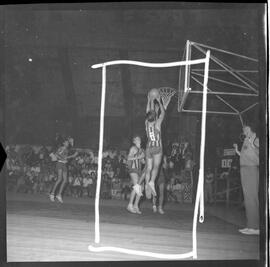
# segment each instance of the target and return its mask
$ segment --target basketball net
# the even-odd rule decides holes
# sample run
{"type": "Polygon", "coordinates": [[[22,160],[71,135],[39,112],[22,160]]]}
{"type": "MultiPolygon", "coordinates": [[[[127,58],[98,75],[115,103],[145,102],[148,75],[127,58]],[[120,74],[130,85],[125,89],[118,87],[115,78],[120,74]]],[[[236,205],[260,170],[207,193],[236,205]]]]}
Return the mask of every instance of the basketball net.
{"type": "Polygon", "coordinates": [[[168,104],[169,104],[172,97],[176,92],[173,88],[167,87],[163,87],[158,89],[160,94],[160,96],[162,100],[164,108],[167,109],[168,104]]]}

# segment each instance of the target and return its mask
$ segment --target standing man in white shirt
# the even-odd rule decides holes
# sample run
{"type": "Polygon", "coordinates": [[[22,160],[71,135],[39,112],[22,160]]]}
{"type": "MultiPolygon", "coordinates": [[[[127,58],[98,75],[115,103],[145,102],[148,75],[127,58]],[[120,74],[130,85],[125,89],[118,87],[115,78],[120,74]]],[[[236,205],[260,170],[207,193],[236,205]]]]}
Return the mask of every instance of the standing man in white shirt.
{"type": "Polygon", "coordinates": [[[243,190],[245,207],[247,220],[247,224],[246,228],[238,230],[243,234],[254,235],[259,235],[259,201],[258,197],[259,185],[259,139],[256,135],[254,128],[250,125],[244,125],[243,129],[243,133],[245,137],[241,150],[239,152],[237,144],[234,144],[235,151],[240,157],[240,164],[241,182],[243,190]]]}

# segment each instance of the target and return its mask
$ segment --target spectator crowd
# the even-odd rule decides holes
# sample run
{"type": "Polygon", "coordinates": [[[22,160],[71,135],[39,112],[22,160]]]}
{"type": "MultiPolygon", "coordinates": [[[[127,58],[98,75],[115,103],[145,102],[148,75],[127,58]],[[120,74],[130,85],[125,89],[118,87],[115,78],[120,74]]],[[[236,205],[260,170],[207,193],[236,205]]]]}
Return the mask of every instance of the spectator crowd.
{"type": "MultiPolygon", "coordinates": [[[[50,191],[57,178],[57,174],[55,168],[55,162],[51,156],[54,148],[45,146],[40,147],[27,145],[15,146],[10,145],[6,147],[7,157],[6,165],[7,175],[7,187],[8,191],[37,194],[38,193],[45,194],[49,194],[50,191]]],[[[188,144],[181,145],[177,143],[172,143],[167,151],[170,167],[165,196],[167,201],[182,202],[191,197],[192,172],[193,164],[192,158],[193,158],[191,146],[188,144]]],[[[65,196],[71,196],[75,198],[87,197],[91,198],[95,197],[95,193],[97,177],[98,161],[97,151],[86,149],[76,149],[78,153],[77,157],[69,161],[68,168],[68,183],[66,184],[64,192],[65,196]]],[[[127,167],[127,151],[120,151],[112,149],[103,152],[102,167],[102,175],[100,197],[104,199],[109,199],[113,198],[120,199],[128,199],[131,191],[131,185],[127,167]]]]}

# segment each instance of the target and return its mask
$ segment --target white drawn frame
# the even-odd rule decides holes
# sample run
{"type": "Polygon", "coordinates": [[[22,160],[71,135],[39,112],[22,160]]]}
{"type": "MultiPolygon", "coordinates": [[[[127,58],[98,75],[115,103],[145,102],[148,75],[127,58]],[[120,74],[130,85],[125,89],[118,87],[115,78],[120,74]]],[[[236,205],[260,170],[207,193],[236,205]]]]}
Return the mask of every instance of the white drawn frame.
{"type": "Polygon", "coordinates": [[[166,63],[149,63],[137,61],[125,60],[119,60],[93,65],[92,68],[102,68],[102,85],[101,100],[100,123],[99,145],[98,160],[98,171],[95,201],[95,244],[88,246],[88,250],[92,252],[98,252],[111,251],[129,254],[131,255],[146,256],[161,259],[167,259],[172,260],[183,259],[193,257],[193,259],[197,259],[197,222],[199,209],[200,207],[200,213],[199,220],[202,224],[204,220],[204,199],[203,194],[204,172],[205,135],[207,103],[207,89],[209,65],[210,54],[210,50],[208,50],[205,58],[197,60],[182,61],[166,63]],[[104,247],[98,245],[100,242],[100,228],[99,211],[100,189],[101,183],[102,161],[104,126],[105,103],[106,87],[106,67],[109,66],[121,64],[126,64],[156,68],[173,67],[187,65],[201,64],[204,63],[204,78],[203,99],[202,112],[201,135],[200,163],[200,167],[198,183],[195,204],[193,219],[192,240],[192,251],[187,253],[177,254],[170,254],[156,253],[145,251],[141,251],[110,246],[104,247]]]}

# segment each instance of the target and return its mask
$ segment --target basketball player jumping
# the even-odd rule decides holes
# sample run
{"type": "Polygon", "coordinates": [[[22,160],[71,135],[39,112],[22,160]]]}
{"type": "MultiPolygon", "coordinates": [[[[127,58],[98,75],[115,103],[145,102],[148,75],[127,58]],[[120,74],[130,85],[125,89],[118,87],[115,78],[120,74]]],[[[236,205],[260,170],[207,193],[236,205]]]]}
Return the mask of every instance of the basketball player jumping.
{"type": "Polygon", "coordinates": [[[63,145],[59,148],[55,154],[56,160],[57,158],[56,168],[58,177],[56,182],[49,196],[51,201],[54,202],[56,196],[56,198],[59,202],[63,203],[62,197],[62,193],[65,186],[67,182],[67,167],[68,159],[78,156],[76,151],[73,155],[68,155],[70,146],[73,146],[73,139],[71,138],[66,138],[68,139],[64,140],[63,145]],[[60,188],[57,195],[55,196],[55,192],[58,186],[60,186],[60,188]]]}
{"type": "Polygon", "coordinates": [[[162,158],[163,153],[161,137],[161,125],[163,121],[165,114],[165,110],[160,100],[160,96],[158,93],[155,97],[158,104],[156,106],[154,103],[154,97],[152,97],[148,93],[148,100],[146,112],[146,117],[145,124],[147,137],[146,154],[146,172],[145,179],[146,183],[145,188],[145,193],[147,198],[150,199],[152,194],[156,197],[155,182],[156,178],[158,174],[162,158]],[[158,113],[160,109],[160,114],[158,113]]]}

